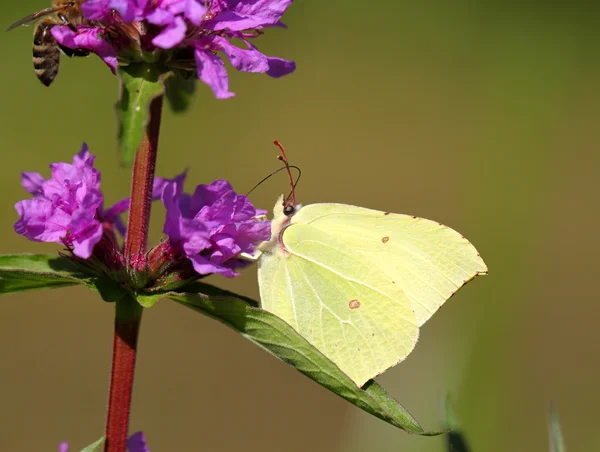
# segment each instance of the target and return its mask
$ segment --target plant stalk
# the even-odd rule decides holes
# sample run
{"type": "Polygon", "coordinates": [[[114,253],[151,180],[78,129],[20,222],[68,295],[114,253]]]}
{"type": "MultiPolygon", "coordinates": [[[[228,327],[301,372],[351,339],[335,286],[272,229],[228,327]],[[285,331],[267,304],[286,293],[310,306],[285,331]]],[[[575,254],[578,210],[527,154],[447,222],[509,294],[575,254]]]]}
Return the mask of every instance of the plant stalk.
{"type": "Polygon", "coordinates": [[[125,452],[128,432],[129,417],[130,413],[137,346],[143,308],[139,304],[136,299],[129,297],[116,301],[115,332],[113,346],[113,356],[107,418],[105,452],[125,452]]]}
{"type": "MultiPolygon", "coordinates": [[[[113,348],[113,356],[107,416],[105,452],[126,452],[128,428],[131,405],[137,345],[143,309],[134,297],[127,297],[116,302],[115,326],[113,348]]],[[[150,119],[136,154],[133,170],[130,211],[124,249],[125,258],[130,275],[135,275],[144,271],[146,250],[147,246],[154,177],[157,156],[163,98],[161,96],[152,100],[150,106],[150,119]]]]}
{"type": "Polygon", "coordinates": [[[125,247],[125,257],[128,264],[135,269],[140,269],[145,264],[144,260],[148,238],[148,234],[152,199],[152,192],[157,155],[163,99],[162,95],[151,101],[150,108],[150,120],[136,154],[133,170],[133,175],[130,210],[125,247]]]}

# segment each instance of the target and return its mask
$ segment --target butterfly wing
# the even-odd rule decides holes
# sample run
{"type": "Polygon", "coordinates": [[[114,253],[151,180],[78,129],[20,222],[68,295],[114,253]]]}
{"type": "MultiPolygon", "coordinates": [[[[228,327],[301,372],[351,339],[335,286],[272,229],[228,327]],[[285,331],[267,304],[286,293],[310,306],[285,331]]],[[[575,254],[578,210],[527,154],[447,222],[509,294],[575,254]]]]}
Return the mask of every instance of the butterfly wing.
{"type": "Polygon", "coordinates": [[[259,261],[259,282],[262,307],[286,321],[326,356],[331,360],[359,386],[401,361],[413,350],[418,336],[418,327],[411,303],[402,291],[376,269],[365,264],[362,255],[349,248],[335,237],[309,225],[295,224],[286,228],[283,233],[283,245],[278,245],[263,253],[259,261]]]}
{"type": "Polygon", "coordinates": [[[487,267],[474,246],[459,233],[448,227],[436,222],[412,216],[378,211],[349,205],[324,203],[305,206],[292,218],[292,223],[306,224],[335,237],[347,247],[360,254],[365,262],[371,262],[379,271],[397,284],[412,302],[419,326],[425,323],[437,309],[461,287],[476,276],[487,273],[487,267]]]}

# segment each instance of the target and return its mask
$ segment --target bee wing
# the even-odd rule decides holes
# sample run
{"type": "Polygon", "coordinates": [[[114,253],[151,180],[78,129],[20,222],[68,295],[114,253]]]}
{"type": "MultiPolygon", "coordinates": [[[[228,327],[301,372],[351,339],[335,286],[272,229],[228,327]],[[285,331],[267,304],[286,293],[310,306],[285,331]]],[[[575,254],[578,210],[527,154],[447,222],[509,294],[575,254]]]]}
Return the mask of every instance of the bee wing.
{"type": "Polygon", "coordinates": [[[31,14],[23,18],[9,26],[5,31],[9,31],[22,25],[30,23],[48,15],[58,12],[67,8],[69,6],[60,6],[58,7],[51,7],[31,14]]]}

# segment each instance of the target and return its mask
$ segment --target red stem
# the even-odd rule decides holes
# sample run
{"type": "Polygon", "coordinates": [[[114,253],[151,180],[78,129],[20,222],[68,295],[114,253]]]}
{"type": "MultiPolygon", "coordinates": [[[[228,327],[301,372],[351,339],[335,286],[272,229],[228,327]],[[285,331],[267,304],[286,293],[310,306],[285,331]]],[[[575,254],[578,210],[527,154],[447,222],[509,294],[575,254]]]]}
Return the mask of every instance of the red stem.
{"type": "MultiPolygon", "coordinates": [[[[106,431],[105,452],[125,452],[128,430],[138,337],[143,309],[134,298],[127,297],[116,302],[115,330],[113,348],[113,359],[111,376],[106,431]]],[[[150,120],[136,154],[134,165],[130,209],[127,233],[125,240],[125,258],[132,276],[144,270],[148,236],[153,184],[157,153],[163,100],[161,95],[150,103],[150,120]]]]}
{"type": "Polygon", "coordinates": [[[158,147],[163,97],[159,96],[150,103],[150,120],[137,152],[134,163],[130,210],[125,248],[126,261],[135,269],[142,269],[147,243],[154,176],[158,147]]]}
{"type": "Polygon", "coordinates": [[[105,452],[125,452],[128,432],[128,427],[137,347],[137,343],[143,309],[135,299],[127,297],[116,302],[115,332],[113,346],[113,356],[107,420],[105,452]]]}

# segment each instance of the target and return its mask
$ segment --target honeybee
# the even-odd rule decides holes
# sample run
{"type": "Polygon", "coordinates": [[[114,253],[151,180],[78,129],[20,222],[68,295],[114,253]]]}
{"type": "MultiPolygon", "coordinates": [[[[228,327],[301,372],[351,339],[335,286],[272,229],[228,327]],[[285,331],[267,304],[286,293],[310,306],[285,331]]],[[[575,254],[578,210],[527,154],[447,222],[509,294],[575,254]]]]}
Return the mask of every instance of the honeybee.
{"type": "Polygon", "coordinates": [[[57,25],[68,25],[73,31],[77,30],[76,26],[91,23],[82,16],[81,6],[86,0],[67,1],[63,0],[53,0],[53,6],[29,15],[16,22],[7,28],[7,32],[19,26],[39,20],[34,29],[33,50],[33,64],[36,76],[45,86],[49,86],[54,80],[58,73],[61,51],[68,56],[87,56],[90,52],[85,49],[72,49],[61,46],[52,36],[51,28],[57,25]]]}

